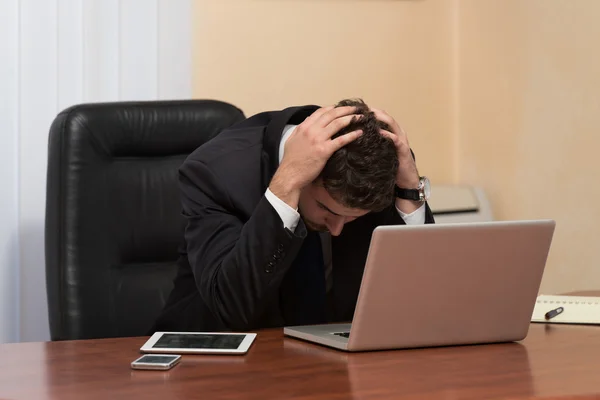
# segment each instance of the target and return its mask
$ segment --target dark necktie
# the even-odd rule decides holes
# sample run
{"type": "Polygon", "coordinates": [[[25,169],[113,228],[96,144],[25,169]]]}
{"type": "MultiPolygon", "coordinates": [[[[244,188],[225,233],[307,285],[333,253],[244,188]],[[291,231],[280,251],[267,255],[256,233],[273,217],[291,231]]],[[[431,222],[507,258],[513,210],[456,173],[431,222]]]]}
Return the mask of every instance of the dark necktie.
{"type": "Polygon", "coordinates": [[[293,292],[287,294],[284,306],[287,325],[302,325],[317,324],[326,322],[326,287],[323,256],[320,234],[309,230],[300,250],[290,269],[286,278],[290,280],[288,287],[293,288],[293,292]]]}

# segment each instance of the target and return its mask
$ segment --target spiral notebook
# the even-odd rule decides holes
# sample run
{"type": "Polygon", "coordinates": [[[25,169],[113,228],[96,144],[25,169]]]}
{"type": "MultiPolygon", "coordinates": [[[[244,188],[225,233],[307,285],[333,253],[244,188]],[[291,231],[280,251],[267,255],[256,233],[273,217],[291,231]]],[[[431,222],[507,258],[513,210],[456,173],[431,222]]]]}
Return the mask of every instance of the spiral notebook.
{"type": "Polygon", "coordinates": [[[553,295],[540,295],[537,299],[534,309],[531,322],[553,323],[574,324],[595,324],[600,325],[600,297],[567,296],[553,295]],[[550,312],[562,306],[562,312],[548,320],[545,317],[546,313],[550,312]]]}

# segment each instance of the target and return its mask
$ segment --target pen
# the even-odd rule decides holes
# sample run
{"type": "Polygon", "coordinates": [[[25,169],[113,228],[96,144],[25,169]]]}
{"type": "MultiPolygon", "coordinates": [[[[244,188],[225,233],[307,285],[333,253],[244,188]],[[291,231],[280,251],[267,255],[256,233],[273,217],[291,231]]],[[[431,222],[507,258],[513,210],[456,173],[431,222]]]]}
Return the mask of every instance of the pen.
{"type": "Polygon", "coordinates": [[[560,314],[564,311],[564,309],[563,307],[559,307],[550,311],[545,314],[545,319],[548,320],[549,320],[555,317],[560,314]]]}

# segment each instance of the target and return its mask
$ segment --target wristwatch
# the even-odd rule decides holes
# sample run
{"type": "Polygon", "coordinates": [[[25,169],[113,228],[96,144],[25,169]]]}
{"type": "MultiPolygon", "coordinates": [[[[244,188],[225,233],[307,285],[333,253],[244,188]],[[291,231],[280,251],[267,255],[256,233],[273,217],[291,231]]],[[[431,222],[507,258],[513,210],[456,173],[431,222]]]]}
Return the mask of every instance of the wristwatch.
{"type": "Polygon", "coordinates": [[[420,177],[419,182],[418,188],[414,189],[400,188],[395,185],[395,196],[398,198],[422,202],[427,201],[430,197],[431,192],[430,183],[429,179],[426,176],[420,177]]]}

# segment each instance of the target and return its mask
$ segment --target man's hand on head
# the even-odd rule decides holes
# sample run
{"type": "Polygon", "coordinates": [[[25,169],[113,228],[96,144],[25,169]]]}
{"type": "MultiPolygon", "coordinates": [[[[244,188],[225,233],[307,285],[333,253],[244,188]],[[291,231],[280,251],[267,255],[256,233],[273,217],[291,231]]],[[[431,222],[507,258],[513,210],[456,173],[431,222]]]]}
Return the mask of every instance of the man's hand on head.
{"type": "Polygon", "coordinates": [[[298,206],[300,191],[319,176],[327,161],[333,154],[337,150],[357,139],[363,132],[359,130],[350,132],[332,139],[335,134],[350,124],[357,117],[355,107],[340,107],[328,106],[317,110],[296,128],[285,144],[283,159],[272,180],[269,187],[274,194],[295,210],[298,206]]]}
{"type": "MultiPolygon", "coordinates": [[[[398,171],[396,179],[396,185],[400,188],[413,189],[417,189],[419,185],[420,176],[417,169],[416,163],[412,155],[410,147],[406,133],[392,117],[384,111],[372,108],[378,120],[385,123],[391,130],[381,130],[382,135],[392,140],[396,148],[399,163],[398,167],[398,171]]],[[[410,213],[418,209],[423,204],[419,202],[402,199],[397,199],[396,204],[399,209],[406,213],[410,213]]]]}

